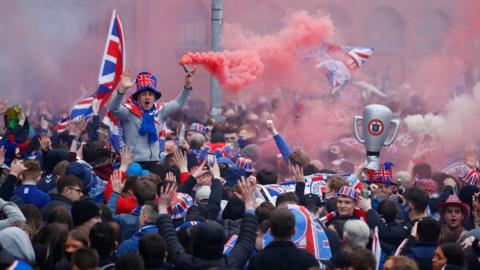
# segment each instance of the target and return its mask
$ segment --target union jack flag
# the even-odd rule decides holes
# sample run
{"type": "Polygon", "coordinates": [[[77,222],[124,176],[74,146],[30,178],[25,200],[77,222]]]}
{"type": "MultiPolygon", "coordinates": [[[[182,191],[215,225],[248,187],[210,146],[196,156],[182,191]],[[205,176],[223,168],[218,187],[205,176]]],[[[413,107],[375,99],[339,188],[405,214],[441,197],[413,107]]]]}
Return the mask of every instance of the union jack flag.
{"type": "Polygon", "coordinates": [[[117,154],[124,146],[123,135],[123,131],[119,123],[119,120],[114,117],[112,113],[109,110],[105,115],[102,121],[104,124],[108,126],[110,131],[109,134],[110,141],[113,148],[117,154]]]}
{"type": "Polygon", "coordinates": [[[75,104],[70,114],[71,118],[74,119],[81,116],[86,117],[90,116],[93,112],[91,105],[94,99],[101,100],[100,109],[104,107],[109,98],[120,81],[125,64],[125,46],[123,30],[117,11],[114,9],[112,16],[106,42],[104,53],[102,59],[99,77],[98,80],[99,86],[96,92],[90,96],[79,101],[75,104]]]}
{"type": "MultiPolygon", "coordinates": [[[[295,218],[296,230],[295,234],[292,238],[292,240],[297,247],[306,250],[313,255],[314,255],[317,260],[323,260],[330,259],[332,255],[327,236],[322,228],[312,217],[308,211],[304,206],[294,205],[288,205],[288,209],[294,214],[295,218]]],[[[265,248],[273,239],[269,231],[264,235],[263,245],[265,248]]]]}
{"type": "Polygon", "coordinates": [[[352,58],[355,63],[360,67],[364,64],[373,53],[374,49],[373,48],[357,47],[352,47],[344,46],[344,50],[347,51],[347,55],[352,58]]]}
{"type": "Polygon", "coordinates": [[[375,183],[391,185],[394,184],[393,179],[393,165],[390,161],[386,161],[388,162],[383,163],[380,171],[368,170],[369,182],[371,183],[375,183]]]}
{"type": "Polygon", "coordinates": [[[68,123],[70,119],[69,115],[65,113],[60,116],[60,120],[58,122],[55,126],[54,129],[57,130],[58,133],[61,133],[67,130],[68,126],[68,123]]]}
{"type": "Polygon", "coordinates": [[[480,173],[477,168],[472,168],[474,169],[470,169],[464,176],[463,179],[466,184],[478,187],[480,186],[480,173]]]}
{"type": "Polygon", "coordinates": [[[193,200],[189,194],[183,193],[177,193],[174,204],[169,208],[169,212],[172,218],[173,219],[177,219],[182,218],[186,215],[187,211],[193,204],[193,200]]]}
{"type": "Polygon", "coordinates": [[[137,87],[140,88],[151,88],[155,89],[155,82],[152,78],[153,74],[149,73],[144,72],[146,73],[141,73],[137,76],[136,81],[137,87]]]}

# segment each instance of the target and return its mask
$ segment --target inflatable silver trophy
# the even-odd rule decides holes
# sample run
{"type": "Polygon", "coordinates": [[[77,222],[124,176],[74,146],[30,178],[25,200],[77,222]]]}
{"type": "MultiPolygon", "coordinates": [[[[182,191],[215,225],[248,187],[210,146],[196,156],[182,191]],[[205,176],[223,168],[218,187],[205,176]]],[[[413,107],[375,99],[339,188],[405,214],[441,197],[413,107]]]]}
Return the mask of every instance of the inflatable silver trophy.
{"type": "Polygon", "coordinates": [[[359,142],[365,145],[367,156],[367,164],[365,168],[371,170],[380,170],[380,162],[379,157],[382,146],[388,146],[393,143],[398,133],[400,122],[401,121],[392,119],[392,112],[387,106],[376,104],[372,104],[365,107],[363,111],[363,116],[354,116],[354,135],[359,142]],[[358,120],[362,120],[363,139],[359,137],[358,124],[358,120]],[[393,123],[395,129],[391,138],[387,139],[388,136],[393,123]]]}

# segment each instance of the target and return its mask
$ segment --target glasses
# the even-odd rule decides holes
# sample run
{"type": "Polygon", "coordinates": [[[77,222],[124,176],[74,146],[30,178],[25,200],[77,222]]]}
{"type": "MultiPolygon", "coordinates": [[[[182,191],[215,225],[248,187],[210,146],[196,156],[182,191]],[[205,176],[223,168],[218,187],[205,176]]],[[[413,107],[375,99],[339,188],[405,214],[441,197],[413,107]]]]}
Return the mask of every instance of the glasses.
{"type": "Polygon", "coordinates": [[[68,188],[77,192],[80,193],[82,192],[82,189],[80,188],[68,187],[68,188]]]}

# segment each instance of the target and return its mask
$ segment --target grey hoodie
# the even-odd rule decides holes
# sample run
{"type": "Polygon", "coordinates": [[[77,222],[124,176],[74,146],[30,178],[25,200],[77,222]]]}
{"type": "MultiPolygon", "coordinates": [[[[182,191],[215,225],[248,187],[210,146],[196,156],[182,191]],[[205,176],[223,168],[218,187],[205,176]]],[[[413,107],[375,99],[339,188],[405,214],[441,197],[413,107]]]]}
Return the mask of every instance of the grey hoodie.
{"type": "MultiPolygon", "coordinates": [[[[138,162],[141,161],[160,161],[160,156],[159,141],[149,144],[147,135],[144,136],[140,135],[138,131],[141,125],[143,119],[131,113],[122,102],[124,96],[115,91],[114,95],[110,104],[109,109],[113,114],[121,123],[123,130],[123,135],[125,143],[127,144],[132,151],[134,156],[134,161],[138,162]]],[[[164,104],[162,108],[157,113],[157,117],[160,123],[156,125],[158,133],[160,130],[160,126],[163,122],[165,117],[174,113],[181,109],[185,104],[190,94],[191,90],[183,89],[181,93],[175,99],[164,104]]]]}
{"type": "Polygon", "coordinates": [[[15,257],[18,259],[22,259],[30,264],[35,264],[35,255],[33,247],[28,235],[26,232],[17,227],[10,227],[0,231],[0,242],[3,247],[7,250],[15,257]]]}
{"type": "Polygon", "coordinates": [[[0,220],[0,230],[4,229],[13,225],[13,223],[18,222],[24,223],[27,221],[26,220],[23,214],[16,204],[15,204],[11,202],[7,202],[0,198],[0,212],[3,212],[7,218],[2,220],[0,220]]]}

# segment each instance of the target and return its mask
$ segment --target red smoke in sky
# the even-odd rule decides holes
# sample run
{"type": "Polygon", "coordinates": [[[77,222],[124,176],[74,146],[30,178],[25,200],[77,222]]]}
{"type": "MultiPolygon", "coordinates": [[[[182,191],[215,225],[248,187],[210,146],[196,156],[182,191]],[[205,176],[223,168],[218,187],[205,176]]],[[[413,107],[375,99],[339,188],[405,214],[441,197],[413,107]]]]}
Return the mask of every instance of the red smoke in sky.
{"type": "Polygon", "coordinates": [[[224,90],[236,92],[255,80],[263,71],[264,65],[259,59],[258,55],[250,51],[239,50],[237,51],[209,52],[203,53],[193,53],[189,52],[180,59],[179,64],[184,65],[194,64],[202,66],[216,77],[224,90]]]}

